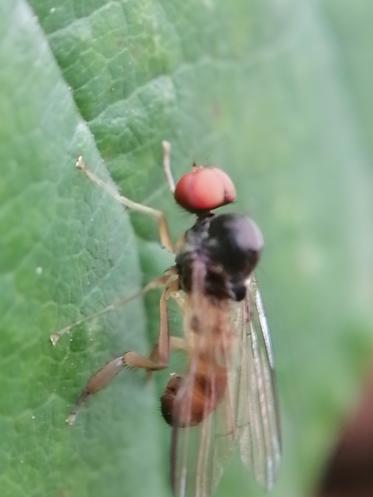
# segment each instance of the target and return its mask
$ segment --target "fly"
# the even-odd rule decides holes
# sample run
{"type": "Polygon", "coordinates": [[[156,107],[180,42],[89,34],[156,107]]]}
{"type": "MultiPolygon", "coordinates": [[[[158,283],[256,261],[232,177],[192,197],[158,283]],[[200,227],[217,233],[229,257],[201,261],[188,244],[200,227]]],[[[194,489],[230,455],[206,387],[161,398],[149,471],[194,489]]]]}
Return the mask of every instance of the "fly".
{"type": "Polygon", "coordinates": [[[75,326],[114,309],[154,288],[161,288],[159,337],[148,357],[131,351],[120,355],[107,363],[90,378],[67,421],[73,423],[80,407],[89,397],[105,387],[124,367],[143,369],[149,374],[167,367],[172,350],[182,350],[186,354],[187,366],[183,375],[172,374],[161,397],[161,413],[172,429],[170,460],[171,483],[175,497],[211,497],[218,483],[229,455],[238,447],[243,464],[250,469],[258,481],[268,488],[273,486],[277,474],[281,452],[280,425],[270,335],[254,271],[259,261],[263,245],[263,237],[257,225],[247,216],[233,213],[216,215],[212,210],[235,201],[236,195],[235,188],[229,176],[219,168],[196,165],[175,184],[170,167],[170,143],[163,142],[163,167],[169,188],[179,206],[196,215],[195,223],[174,246],[164,213],[133,201],[119,194],[113,186],[104,182],[89,169],[81,156],[77,162],[77,168],[96,184],[127,208],[153,217],[158,223],[161,244],[175,255],[175,264],[159,277],[151,281],[138,294],[118,300],[95,314],[82,318],[51,335],[53,345],[75,326]],[[183,315],[183,337],[170,336],[168,322],[168,302],[171,298],[176,301],[183,315]]]}

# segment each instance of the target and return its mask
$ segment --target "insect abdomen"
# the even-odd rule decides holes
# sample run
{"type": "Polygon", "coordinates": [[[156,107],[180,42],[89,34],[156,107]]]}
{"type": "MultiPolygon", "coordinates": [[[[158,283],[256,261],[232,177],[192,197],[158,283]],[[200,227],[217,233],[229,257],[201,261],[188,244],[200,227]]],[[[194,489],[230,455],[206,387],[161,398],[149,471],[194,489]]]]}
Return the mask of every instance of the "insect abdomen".
{"type": "Polygon", "coordinates": [[[179,375],[174,375],[169,381],[161,398],[161,408],[162,414],[166,422],[171,425],[180,427],[193,426],[202,422],[205,417],[215,410],[222,399],[226,390],[227,380],[227,369],[204,358],[200,358],[198,362],[198,367],[191,380],[189,376],[184,377],[179,375]],[[188,384],[189,381],[193,381],[192,385],[188,384]]]}

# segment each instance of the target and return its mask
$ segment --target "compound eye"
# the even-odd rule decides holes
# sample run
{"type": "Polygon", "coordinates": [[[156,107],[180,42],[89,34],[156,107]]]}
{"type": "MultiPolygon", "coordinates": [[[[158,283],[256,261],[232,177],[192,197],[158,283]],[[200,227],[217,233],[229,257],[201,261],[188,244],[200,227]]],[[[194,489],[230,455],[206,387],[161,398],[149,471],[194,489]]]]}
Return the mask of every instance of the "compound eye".
{"type": "Polygon", "coordinates": [[[194,166],[192,171],[182,176],[176,185],[174,197],[176,201],[185,209],[193,213],[206,212],[235,201],[236,197],[236,192],[233,183],[227,174],[219,168],[212,167],[194,166]]]}

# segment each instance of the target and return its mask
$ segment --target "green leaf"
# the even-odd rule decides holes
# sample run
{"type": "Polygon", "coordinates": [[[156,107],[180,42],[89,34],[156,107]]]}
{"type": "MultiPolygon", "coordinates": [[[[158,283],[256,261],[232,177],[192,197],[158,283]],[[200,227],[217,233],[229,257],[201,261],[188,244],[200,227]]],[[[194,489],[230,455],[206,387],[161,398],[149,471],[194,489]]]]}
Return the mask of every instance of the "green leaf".
{"type": "MultiPolygon", "coordinates": [[[[53,348],[48,340],[51,332],[74,320],[104,307],[118,297],[131,294],[173,262],[159,247],[155,223],[128,213],[76,171],[74,164],[79,153],[104,181],[114,181],[128,197],[166,210],[175,239],[193,220],[174,205],[165,185],[160,164],[162,138],[172,141],[174,174],[179,177],[194,160],[220,164],[236,182],[239,200],[236,209],[251,214],[263,228],[267,247],[258,273],[274,338],[284,430],[284,460],[275,496],[302,496],[314,485],[343,415],[356,394],[372,346],[371,321],[371,186],[368,166],[372,153],[370,92],[373,74],[363,55],[373,41],[368,18],[346,2],[251,0],[223,1],[81,0],[2,0],[0,9],[0,153],[2,177],[0,183],[0,372],[2,380],[0,399],[0,487],[2,497],[34,496],[95,497],[123,495],[168,496],[168,428],[161,422],[157,400],[167,373],[155,385],[146,385],[140,372],[125,372],[83,410],[72,428],[63,422],[90,374],[110,358],[128,349],[148,353],[157,331],[157,294],[140,301],[78,328],[53,348]]],[[[262,495],[235,461],[229,468],[217,495],[262,495]]]]}

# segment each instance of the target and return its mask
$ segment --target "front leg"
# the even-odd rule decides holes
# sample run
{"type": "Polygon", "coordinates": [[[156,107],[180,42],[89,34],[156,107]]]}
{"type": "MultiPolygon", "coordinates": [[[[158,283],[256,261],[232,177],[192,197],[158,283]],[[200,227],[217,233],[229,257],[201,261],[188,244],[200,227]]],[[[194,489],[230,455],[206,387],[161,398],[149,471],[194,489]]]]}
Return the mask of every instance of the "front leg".
{"type": "MultiPolygon", "coordinates": [[[[161,211],[134,201],[120,194],[113,185],[105,182],[94,173],[86,164],[82,156],[79,156],[76,162],[76,167],[86,175],[91,181],[104,190],[113,198],[124,206],[129,209],[149,216],[157,221],[159,229],[159,235],[161,244],[172,253],[176,252],[170,236],[167,220],[165,214],[161,211]]],[[[170,152],[171,146],[169,142],[163,140],[162,144],[163,150],[163,166],[164,172],[168,186],[173,195],[175,188],[175,183],[172,175],[170,163],[170,152]]]]}

